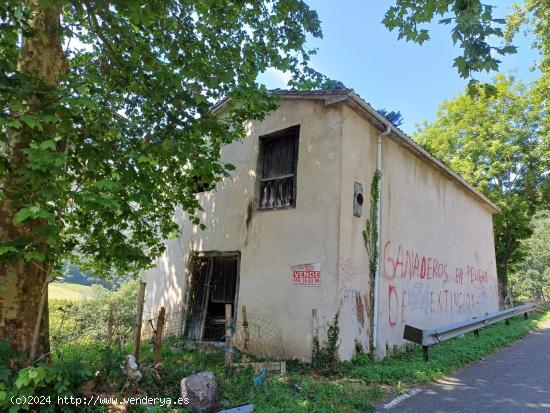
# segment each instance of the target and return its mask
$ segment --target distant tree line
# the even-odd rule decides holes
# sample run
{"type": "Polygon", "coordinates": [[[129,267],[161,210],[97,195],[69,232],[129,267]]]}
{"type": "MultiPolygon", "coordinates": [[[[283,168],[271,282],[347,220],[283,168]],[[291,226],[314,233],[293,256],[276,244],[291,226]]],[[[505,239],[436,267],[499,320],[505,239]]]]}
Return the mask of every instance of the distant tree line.
{"type": "Polygon", "coordinates": [[[82,272],[78,266],[73,264],[68,263],[63,266],[62,272],[62,276],[59,281],[89,286],[94,285],[100,285],[108,289],[117,289],[128,277],[121,276],[108,278],[95,278],[91,272],[82,272]]]}

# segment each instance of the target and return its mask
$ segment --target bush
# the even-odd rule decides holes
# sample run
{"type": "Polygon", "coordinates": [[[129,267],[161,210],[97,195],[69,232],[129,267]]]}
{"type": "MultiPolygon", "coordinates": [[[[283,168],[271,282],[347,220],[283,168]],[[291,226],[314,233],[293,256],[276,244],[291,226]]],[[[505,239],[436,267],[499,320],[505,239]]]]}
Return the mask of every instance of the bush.
{"type": "Polygon", "coordinates": [[[112,336],[112,342],[121,350],[133,335],[135,329],[137,296],[139,288],[139,281],[133,280],[124,282],[118,290],[111,291],[97,285],[93,287],[97,290],[97,294],[92,298],[76,302],[55,302],[56,307],[51,309],[50,313],[51,333],[51,340],[53,347],[66,355],[70,354],[70,349],[62,348],[66,345],[70,346],[76,342],[81,344],[98,343],[106,344],[107,340],[108,327],[111,307],[113,311],[112,336]]]}
{"type": "Polygon", "coordinates": [[[318,370],[323,374],[328,375],[332,375],[337,373],[339,369],[338,350],[339,332],[340,332],[338,323],[339,313],[336,314],[331,324],[329,324],[326,343],[325,341],[321,347],[317,334],[313,338],[312,361],[312,367],[318,370]]]}
{"type": "Polygon", "coordinates": [[[43,363],[16,371],[11,364],[13,360],[19,358],[7,342],[0,342],[0,411],[14,413],[23,410],[27,411],[33,407],[37,408],[40,412],[69,411],[74,410],[69,406],[58,406],[56,411],[57,396],[75,396],[82,385],[93,377],[92,369],[76,359],[68,363],[56,364],[47,364],[43,363]],[[12,397],[17,397],[17,405],[12,405],[12,397]],[[38,400],[41,404],[33,406],[38,400]]]}

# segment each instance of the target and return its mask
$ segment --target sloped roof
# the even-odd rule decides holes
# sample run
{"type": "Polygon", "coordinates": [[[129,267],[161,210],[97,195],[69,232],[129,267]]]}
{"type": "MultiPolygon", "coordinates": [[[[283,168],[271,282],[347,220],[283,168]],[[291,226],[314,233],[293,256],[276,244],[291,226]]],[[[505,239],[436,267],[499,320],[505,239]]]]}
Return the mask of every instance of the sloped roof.
{"type": "MultiPolygon", "coordinates": [[[[500,211],[498,207],[476,189],[448,167],[441,161],[432,155],[419,145],[411,138],[381,115],[367,102],[363,99],[351,88],[339,87],[335,88],[305,91],[299,90],[273,89],[271,93],[290,99],[303,99],[324,100],[325,106],[330,106],[336,104],[346,104],[351,108],[367,119],[373,126],[382,132],[389,128],[390,132],[389,136],[392,140],[405,148],[421,159],[427,162],[435,169],[439,171],[462,187],[485,205],[491,212],[496,213],[500,211]]],[[[223,99],[217,103],[212,110],[217,111],[221,109],[228,101],[228,99],[223,99]]]]}

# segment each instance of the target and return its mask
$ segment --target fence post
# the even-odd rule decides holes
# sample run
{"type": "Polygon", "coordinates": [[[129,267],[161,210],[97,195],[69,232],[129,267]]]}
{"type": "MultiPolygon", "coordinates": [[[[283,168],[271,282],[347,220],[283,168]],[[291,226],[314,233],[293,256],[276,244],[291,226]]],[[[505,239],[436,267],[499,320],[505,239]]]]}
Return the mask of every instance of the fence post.
{"type": "Polygon", "coordinates": [[[226,367],[230,369],[232,366],[232,356],[233,352],[232,343],[232,304],[226,304],[225,307],[225,363],[226,367]]]}
{"type": "MultiPolygon", "coordinates": [[[[29,361],[31,364],[35,362],[36,354],[36,350],[38,343],[40,328],[42,321],[43,316],[44,308],[48,308],[48,304],[46,301],[48,295],[49,275],[50,270],[46,275],[46,279],[43,286],[42,286],[36,321],[34,328],[30,351],[29,357],[29,361]]],[[[51,271],[51,265],[50,268],[51,271]]]]}
{"type": "Polygon", "coordinates": [[[247,360],[247,358],[249,351],[249,338],[250,340],[249,333],[247,315],[246,311],[246,307],[244,304],[242,307],[242,321],[244,337],[243,352],[243,362],[247,360]]]}
{"type": "Polygon", "coordinates": [[[113,329],[114,319],[114,304],[111,303],[109,307],[108,325],[107,328],[107,347],[110,348],[112,344],[113,329]]]}
{"type": "Polygon", "coordinates": [[[139,358],[140,345],[141,339],[141,332],[143,317],[144,301],[146,282],[140,282],[140,288],[138,296],[137,311],[137,319],[134,340],[133,352],[132,354],[137,362],[139,358]]]}
{"type": "Polygon", "coordinates": [[[422,345],[423,358],[425,362],[428,362],[429,358],[429,348],[430,347],[422,345]]]}
{"type": "Polygon", "coordinates": [[[155,364],[160,363],[161,359],[160,355],[161,353],[163,330],[165,322],[165,307],[161,307],[158,317],[155,333],[155,337],[154,341],[155,347],[155,364]]]}

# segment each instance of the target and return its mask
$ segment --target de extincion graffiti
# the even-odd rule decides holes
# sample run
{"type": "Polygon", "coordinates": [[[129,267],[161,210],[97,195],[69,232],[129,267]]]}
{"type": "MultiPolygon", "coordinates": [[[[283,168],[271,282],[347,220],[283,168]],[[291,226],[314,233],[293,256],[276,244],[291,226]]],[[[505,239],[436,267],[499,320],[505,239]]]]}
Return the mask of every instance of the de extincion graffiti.
{"type": "Polygon", "coordinates": [[[452,266],[440,257],[422,254],[411,248],[407,248],[400,244],[395,244],[388,240],[384,245],[382,253],[382,274],[386,282],[388,317],[387,321],[390,327],[395,327],[398,323],[403,324],[411,313],[417,312],[423,316],[439,315],[445,313],[459,313],[468,312],[475,313],[476,308],[483,304],[488,296],[488,290],[494,290],[496,295],[496,286],[488,286],[489,279],[487,270],[476,265],[467,263],[452,266]]]}

